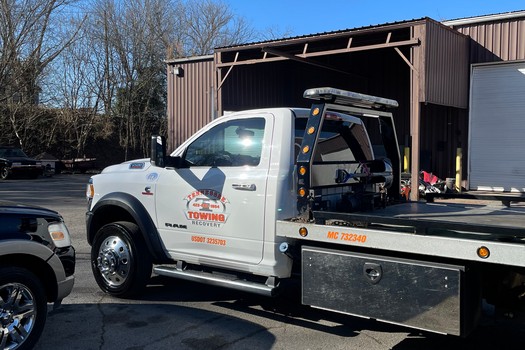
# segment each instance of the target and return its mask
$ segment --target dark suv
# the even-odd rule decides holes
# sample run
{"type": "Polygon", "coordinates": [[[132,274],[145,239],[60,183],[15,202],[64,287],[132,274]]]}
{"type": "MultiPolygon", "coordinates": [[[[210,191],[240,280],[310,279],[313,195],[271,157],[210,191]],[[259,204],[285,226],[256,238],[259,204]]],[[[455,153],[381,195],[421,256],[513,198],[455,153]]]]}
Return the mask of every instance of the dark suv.
{"type": "Polygon", "coordinates": [[[31,349],[38,340],[43,330],[47,316],[47,303],[54,303],[55,307],[59,306],[63,298],[71,293],[74,283],[75,261],[75,251],[71,244],[70,235],[61,216],[57,212],[43,208],[20,205],[10,202],[0,201],[0,349],[31,349]]]}
{"type": "Polygon", "coordinates": [[[19,148],[11,146],[0,146],[0,179],[4,180],[13,175],[24,175],[31,178],[35,178],[43,174],[44,168],[41,161],[36,160],[29,157],[19,148]]]}

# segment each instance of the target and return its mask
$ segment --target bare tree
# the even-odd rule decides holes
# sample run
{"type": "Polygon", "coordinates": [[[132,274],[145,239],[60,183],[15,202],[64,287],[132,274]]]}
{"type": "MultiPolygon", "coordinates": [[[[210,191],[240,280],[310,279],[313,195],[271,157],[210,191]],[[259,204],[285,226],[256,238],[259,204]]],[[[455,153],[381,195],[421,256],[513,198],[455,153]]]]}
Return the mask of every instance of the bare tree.
{"type": "Polygon", "coordinates": [[[84,155],[86,147],[98,137],[117,137],[125,159],[138,155],[147,155],[149,135],[154,132],[163,132],[166,128],[166,68],[163,60],[193,55],[210,54],[214,48],[248,41],[255,38],[255,33],[243,18],[235,15],[227,4],[219,0],[0,0],[0,126],[4,132],[0,136],[0,142],[15,142],[43,151],[63,144],[63,155],[76,157],[84,155]]]}
{"type": "Polygon", "coordinates": [[[102,75],[100,70],[96,64],[98,56],[92,51],[87,34],[89,29],[85,27],[79,34],[78,39],[64,50],[61,55],[53,64],[54,73],[47,86],[48,90],[53,92],[48,94],[52,100],[52,104],[57,107],[56,119],[50,132],[47,136],[47,148],[50,148],[52,143],[61,143],[69,145],[68,149],[75,150],[75,154],[67,152],[67,156],[78,157],[84,156],[87,142],[93,136],[98,113],[101,108],[101,98],[104,85],[99,83],[102,75]]]}
{"type": "Polygon", "coordinates": [[[202,55],[212,53],[215,48],[237,44],[253,39],[255,36],[255,32],[245,20],[244,18],[235,15],[230,8],[225,2],[219,0],[215,1],[209,0],[194,0],[184,2],[183,22],[186,29],[184,47],[185,55],[202,55]]]}
{"type": "Polygon", "coordinates": [[[63,27],[59,19],[63,13],[59,12],[74,2],[70,0],[0,0],[0,102],[4,107],[0,115],[5,126],[5,119],[9,119],[10,129],[22,147],[29,135],[24,131],[29,129],[32,122],[38,117],[39,113],[34,107],[38,104],[41,91],[39,84],[43,71],[74,39],[76,32],[66,34],[62,31],[63,27]],[[24,109],[25,113],[18,113],[20,109],[24,109]]]}

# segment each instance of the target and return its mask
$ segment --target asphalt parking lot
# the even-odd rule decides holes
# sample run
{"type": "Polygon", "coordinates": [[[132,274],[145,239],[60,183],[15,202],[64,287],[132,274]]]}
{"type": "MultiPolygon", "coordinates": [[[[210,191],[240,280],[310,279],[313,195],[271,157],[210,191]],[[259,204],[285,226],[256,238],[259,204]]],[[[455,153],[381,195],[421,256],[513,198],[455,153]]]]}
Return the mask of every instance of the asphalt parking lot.
{"type": "Polygon", "coordinates": [[[85,239],[85,219],[86,203],[84,195],[88,175],[66,175],[34,180],[14,179],[0,182],[0,198],[30,204],[34,204],[54,209],[62,214],[72,234],[77,254],[76,282],[72,293],[58,310],[51,310],[41,339],[36,349],[209,349],[403,349],[522,349],[525,342],[525,328],[522,322],[515,322],[503,316],[492,314],[484,315],[480,326],[468,340],[426,333],[364,319],[306,308],[291,300],[278,300],[168,278],[154,277],[143,296],[138,299],[128,300],[113,298],[100,291],[92,277],[89,261],[90,248],[85,239]]]}

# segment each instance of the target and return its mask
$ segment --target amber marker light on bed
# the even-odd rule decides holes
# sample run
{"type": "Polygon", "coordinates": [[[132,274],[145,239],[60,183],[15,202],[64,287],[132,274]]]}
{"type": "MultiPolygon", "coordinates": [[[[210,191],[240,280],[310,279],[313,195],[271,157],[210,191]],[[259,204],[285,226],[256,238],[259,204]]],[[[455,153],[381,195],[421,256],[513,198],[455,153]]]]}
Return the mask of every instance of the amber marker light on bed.
{"type": "Polygon", "coordinates": [[[485,259],[489,257],[490,255],[490,251],[487,247],[483,246],[482,246],[477,249],[477,254],[480,258],[485,259]]]}
{"type": "Polygon", "coordinates": [[[307,228],[303,227],[302,226],[299,230],[299,234],[303,237],[306,237],[308,235],[308,231],[307,228]]]}

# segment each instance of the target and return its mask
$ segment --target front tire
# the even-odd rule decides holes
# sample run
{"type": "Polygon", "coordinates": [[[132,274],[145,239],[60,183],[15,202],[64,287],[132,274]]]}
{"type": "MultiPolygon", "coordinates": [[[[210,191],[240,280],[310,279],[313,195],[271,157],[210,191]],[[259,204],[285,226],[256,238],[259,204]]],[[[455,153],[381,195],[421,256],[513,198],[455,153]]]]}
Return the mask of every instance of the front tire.
{"type": "Polygon", "coordinates": [[[1,166],[0,169],[0,178],[1,180],[5,180],[9,178],[9,168],[6,166],[1,166]]]}
{"type": "Polygon", "coordinates": [[[23,350],[33,348],[40,337],[46,321],[47,315],[47,301],[45,289],[39,279],[30,271],[24,268],[16,267],[0,267],[0,339],[1,349],[23,350]]]}
{"type": "Polygon", "coordinates": [[[103,226],[97,233],[94,240],[91,252],[91,261],[92,269],[96,282],[103,291],[114,296],[124,298],[133,296],[139,294],[144,288],[151,277],[152,267],[151,257],[147,249],[139,229],[137,225],[129,222],[115,222],[103,226]]]}

